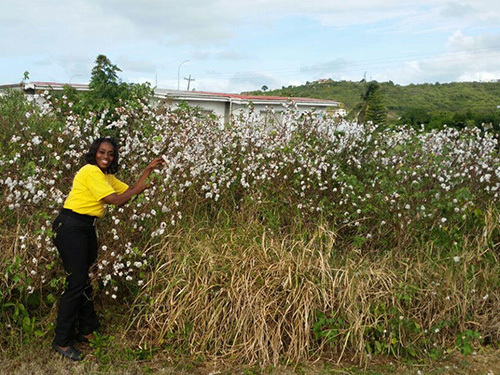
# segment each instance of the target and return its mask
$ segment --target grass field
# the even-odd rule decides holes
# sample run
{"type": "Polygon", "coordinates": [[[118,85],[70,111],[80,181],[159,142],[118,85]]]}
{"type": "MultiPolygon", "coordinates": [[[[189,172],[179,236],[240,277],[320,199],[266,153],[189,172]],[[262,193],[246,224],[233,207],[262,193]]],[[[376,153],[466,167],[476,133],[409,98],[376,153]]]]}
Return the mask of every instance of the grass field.
{"type": "Polygon", "coordinates": [[[492,348],[482,348],[475,354],[467,356],[454,352],[437,361],[405,362],[381,356],[374,358],[364,367],[348,362],[337,363],[332,360],[320,360],[314,363],[300,364],[291,364],[287,366],[243,366],[237,363],[204,361],[172,356],[165,352],[158,352],[148,359],[127,358],[123,354],[127,345],[126,340],[116,340],[114,346],[106,349],[107,359],[105,364],[96,355],[96,350],[82,344],[80,348],[87,354],[85,360],[77,363],[69,361],[60,357],[50,349],[50,340],[44,339],[21,347],[17,353],[0,353],[0,374],[19,375],[61,375],[70,374],[79,375],[96,374],[119,375],[159,374],[172,375],[194,374],[199,375],[229,375],[233,374],[250,375],[264,374],[269,375],[285,375],[300,374],[323,375],[343,374],[360,375],[385,375],[389,374],[408,375],[495,375],[500,374],[500,351],[492,348]]]}

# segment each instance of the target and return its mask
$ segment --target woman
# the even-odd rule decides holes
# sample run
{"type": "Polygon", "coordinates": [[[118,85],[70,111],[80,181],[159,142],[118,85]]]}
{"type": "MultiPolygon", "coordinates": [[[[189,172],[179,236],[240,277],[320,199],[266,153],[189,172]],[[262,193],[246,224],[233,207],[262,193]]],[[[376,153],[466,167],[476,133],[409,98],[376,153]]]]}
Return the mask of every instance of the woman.
{"type": "Polygon", "coordinates": [[[116,142],[111,138],[99,138],[94,141],[85,157],[86,165],[81,168],[74,177],[72,188],[64,204],[64,208],[53,223],[53,230],[55,234],[54,242],[61,256],[64,268],[67,274],[67,285],[60,301],[54,339],[52,346],[55,351],[70,359],[77,361],[83,359],[83,354],[73,346],[73,338],[86,342],[94,338],[93,332],[97,330],[100,325],[94,309],[92,298],[92,289],[89,278],[89,269],[97,259],[97,240],[95,228],[96,219],[102,217],[105,211],[105,204],[120,206],[126,204],[134,195],[138,195],[147,188],[146,181],[153,169],[163,163],[162,158],[156,158],[145,168],[135,185],[131,188],[114,176],[118,169],[118,148],[116,142]],[[79,330],[75,337],[75,329],[79,330]]]}

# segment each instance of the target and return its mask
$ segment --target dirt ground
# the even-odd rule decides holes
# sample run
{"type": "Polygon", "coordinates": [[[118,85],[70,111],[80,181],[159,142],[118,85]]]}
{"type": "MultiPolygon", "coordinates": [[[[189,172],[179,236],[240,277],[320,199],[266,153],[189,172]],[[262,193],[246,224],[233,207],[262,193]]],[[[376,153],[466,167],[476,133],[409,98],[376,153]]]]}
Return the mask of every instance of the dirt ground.
{"type": "Polygon", "coordinates": [[[366,368],[347,363],[338,364],[326,361],[282,367],[243,366],[236,364],[209,363],[198,361],[172,359],[165,353],[156,353],[152,358],[145,360],[125,358],[118,356],[102,357],[98,359],[92,349],[88,347],[82,348],[87,355],[84,361],[76,363],[62,358],[55,353],[44,342],[34,345],[26,346],[16,352],[0,351],[0,374],[11,375],[62,375],[70,374],[74,375],[101,374],[111,375],[120,374],[128,375],[149,374],[182,375],[186,374],[205,375],[228,375],[232,374],[251,375],[288,375],[297,374],[326,375],[341,374],[364,375],[384,375],[388,374],[413,375],[464,375],[468,374],[489,375],[500,375],[500,350],[483,348],[476,354],[464,356],[458,353],[454,353],[439,361],[428,361],[421,363],[404,363],[390,358],[378,357],[372,360],[366,368]]]}

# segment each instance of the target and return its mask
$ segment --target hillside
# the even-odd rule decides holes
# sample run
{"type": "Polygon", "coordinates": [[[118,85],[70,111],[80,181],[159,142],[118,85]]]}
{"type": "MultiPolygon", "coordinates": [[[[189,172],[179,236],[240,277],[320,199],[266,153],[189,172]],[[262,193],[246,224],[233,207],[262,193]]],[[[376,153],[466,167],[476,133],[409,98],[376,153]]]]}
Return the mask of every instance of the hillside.
{"type": "MultiPolygon", "coordinates": [[[[401,117],[406,119],[417,114],[421,117],[429,116],[434,118],[438,116],[449,121],[460,118],[476,120],[479,116],[481,121],[487,121],[496,123],[500,122],[500,110],[496,108],[500,103],[500,82],[463,82],[427,84],[412,84],[405,86],[395,84],[390,81],[379,83],[385,98],[385,103],[389,112],[389,118],[393,123],[398,122],[401,117]]],[[[250,93],[257,95],[271,95],[318,98],[336,100],[341,102],[348,112],[360,101],[360,96],[366,86],[366,82],[339,81],[328,80],[321,82],[309,82],[301,86],[291,86],[276,90],[272,90],[264,92],[259,90],[250,93]]]]}

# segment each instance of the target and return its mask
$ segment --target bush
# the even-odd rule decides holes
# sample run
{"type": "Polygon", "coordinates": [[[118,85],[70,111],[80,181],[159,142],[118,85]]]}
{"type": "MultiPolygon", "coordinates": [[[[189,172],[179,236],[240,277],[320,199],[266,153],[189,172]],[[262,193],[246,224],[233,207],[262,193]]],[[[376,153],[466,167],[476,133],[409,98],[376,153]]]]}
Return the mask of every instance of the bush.
{"type": "Polygon", "coordinates": [[[112,299],[128,304],[133,313],[124,317],[150,342],[193,354],[224,356],[262,362],[294,361],[330,353],[348,354],[361,359],[372,353],[418,356],[427,352],[435,356],[448,345],[454,345],[457,333],[480,329],[482,334],[498,339],[498,229],[500,174],[497,137],[474,129],[446,129],[423,132],[406,127],[397,131],[381,130],[374,126],[343,124],[289,107],[281,120],[269,122],[252,112],[238,116],[225,126],[192,110],[173,110],[163,105],[152,108],[144,99],[119,106],[112,112],[75,114],[67,96],[58,99],[56,106],[31,107],[12,94],[0,99],[0,108],[14,126],[2,126],[2,138],[10,141],[0,153],[2,246],[1,273],[5,275],[2,286],[1,331],[34,331],[35,321],[17,320],[20,305],[29,306],[25,317],[45,317],[63,286],[63,273],[51,237],[50,225],[62,205],[76,171],[84,164],[82,156],[96,136],[112,134],[119,139],[122,170],[117,177],[130,183],[152,158],[162,154],[167,165],[151,175],[152,186],[125,208],[110,208],[98,226],[101,250],[94,274],[95,283],[112,299]]]}

